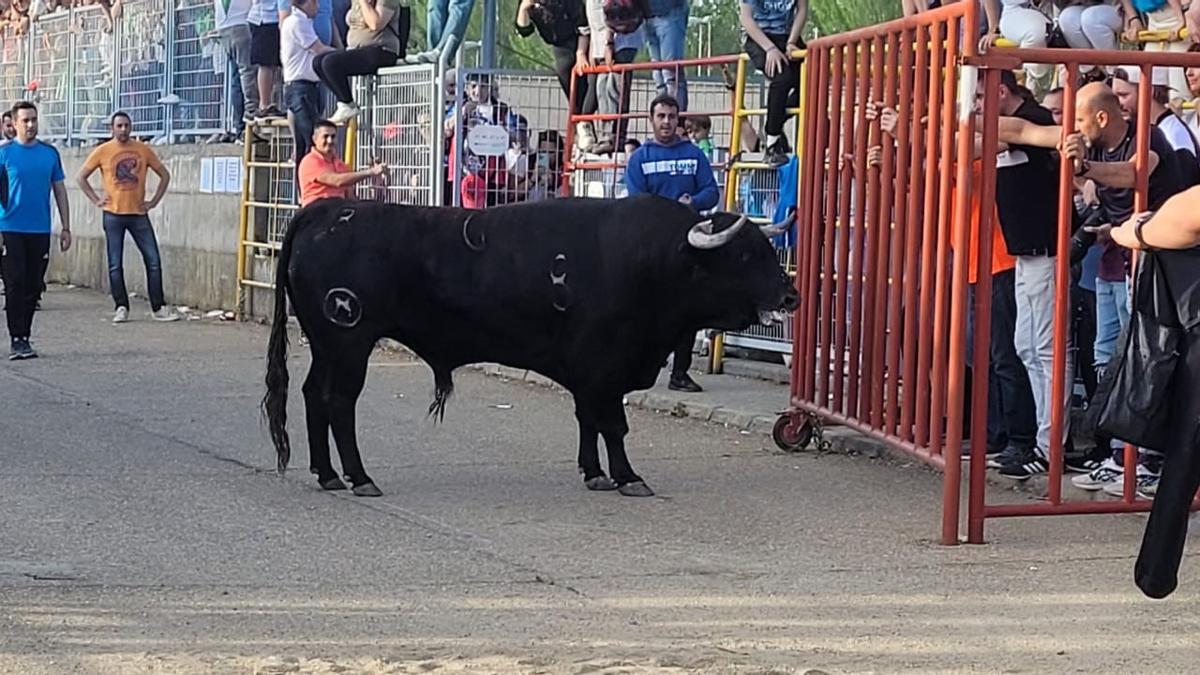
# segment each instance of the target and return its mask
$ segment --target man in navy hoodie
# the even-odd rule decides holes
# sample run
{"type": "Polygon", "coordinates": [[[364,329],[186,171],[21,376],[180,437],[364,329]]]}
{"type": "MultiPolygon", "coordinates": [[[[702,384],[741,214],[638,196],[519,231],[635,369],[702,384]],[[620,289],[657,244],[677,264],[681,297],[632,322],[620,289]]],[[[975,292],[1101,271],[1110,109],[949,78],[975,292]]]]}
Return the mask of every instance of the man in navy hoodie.
{"type": "MultiPolygon", "coordinates": [[[[649,109],[654,135],[653,139],[646,142],[629,157],[626,168],[625,179],[629,195],[651,194],[679,201],[699,212],[715,208],[719,198],[719,191],[708,159],[700,148],[678,134],[679,116],[679,103],[672,96],[663,94],[654,99],[649,109]]],[[[674,354],[669,388],[676,391],[698,392],[703,390],[688,374],[692,359],[693,336],[689,335],[678,345],[674,354]]]]}

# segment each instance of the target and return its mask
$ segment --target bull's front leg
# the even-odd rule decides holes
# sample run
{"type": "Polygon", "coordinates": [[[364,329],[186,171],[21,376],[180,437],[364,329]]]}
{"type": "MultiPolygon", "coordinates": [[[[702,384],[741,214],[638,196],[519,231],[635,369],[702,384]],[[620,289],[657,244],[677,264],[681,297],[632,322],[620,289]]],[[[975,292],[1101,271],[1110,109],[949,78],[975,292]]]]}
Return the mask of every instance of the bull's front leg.
{"type": "Polygon", "coordinates": [[[576,396],[576,416],[579,427],[579,444],[578,467],[588,489],[595,491],[610,491],[618,487],[609,479],[600,466],[598,447],[599,430],[596,426],[594,408],[576,396]]]}
{"type": "Polygon", "coordinates": [[[615,396],[602,398],[597,409],[597,425],[604,439],[609,461],[609,469],[620,493],[626,496],[646,497],[653,496],[654,492],[633,469],[629,462],[625,449],[624,438],[629,431],[622,396],[618,394],[615,396]]]}

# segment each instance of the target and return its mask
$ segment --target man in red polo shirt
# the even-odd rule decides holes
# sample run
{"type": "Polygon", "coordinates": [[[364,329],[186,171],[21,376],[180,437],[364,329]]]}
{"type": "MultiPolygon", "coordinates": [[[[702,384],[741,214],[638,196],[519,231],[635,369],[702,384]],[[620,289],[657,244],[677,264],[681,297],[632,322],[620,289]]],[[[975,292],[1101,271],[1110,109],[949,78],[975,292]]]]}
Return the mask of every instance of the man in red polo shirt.
{"type": "Polygon", "coordinates": [[[302,159],[299,165],[300,203],[302,207],[321,199],[349,197],[350,188],[360,182],[386,173],[387,166],[377,160],[368,169],[353,171],[337,156],[336,149],[337,126],[326,120],[320,120],[314,126],[311,151],[302,159]]]}

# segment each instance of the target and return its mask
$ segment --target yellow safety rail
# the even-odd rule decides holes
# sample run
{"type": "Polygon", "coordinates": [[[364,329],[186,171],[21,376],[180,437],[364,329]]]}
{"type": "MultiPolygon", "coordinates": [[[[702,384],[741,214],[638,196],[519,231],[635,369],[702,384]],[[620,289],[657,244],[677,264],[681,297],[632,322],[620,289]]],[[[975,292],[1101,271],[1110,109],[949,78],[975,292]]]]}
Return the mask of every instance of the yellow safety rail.
{"type": "MultiPolygon", "coordinates": [[[[742,125],[744,120],[756,117],[766,117],[766,108],[747,108],[745,104],[746,85],[749,57],[743,53],[737,64],[734,96],[733,121],[730,144],[731,159],[727,167],[725,190],[725,208],[729,211],[737,211],[741,173],[747,171],[766,171],[774,168],[761,161],[743,161],[742,156],[742,125]]],[[[800,82],[800,107],[787,110],[794,118],[796,137],[794,152],[798,155],[804,143],[803,109],[807,88],[807,69],[801,69],[800,82]]],[[[723,372],[723,354],[726,340],[724,333],[717,332],[713,335],[710,353],[710,371],[716,373],[723,372]]],[[[784,252],[785,259],[781,261],[790,275],[795,275],[794,260],[784,252]]],[[[808,54],[803,49],[790,54],[794,59],[803,59],[808,54]]]]}

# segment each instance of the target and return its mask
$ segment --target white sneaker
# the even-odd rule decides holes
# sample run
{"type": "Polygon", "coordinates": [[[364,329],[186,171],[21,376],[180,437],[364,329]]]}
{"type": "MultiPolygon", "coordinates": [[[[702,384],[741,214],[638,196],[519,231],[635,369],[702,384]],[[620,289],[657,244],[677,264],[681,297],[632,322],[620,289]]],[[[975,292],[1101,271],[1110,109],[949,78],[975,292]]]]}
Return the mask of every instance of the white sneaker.
{"type": "Polygon", "coordinates": [[[166,306],[162,306],[156,311],[152,312],[152,317],[155,321],[166,322],[172,322],[180,319],[179,315],[166,306]]]}
{"type": "Polygon", "coordinates": [[[127,307],[122,306],[117,308],[113,318],[112,323],[117,324],[128,322],[128,316],[129,312],[127,307]]]}
{"type": "Polygon", "coordinates": [[[1101,466],[1086,474],[1072,476],[1072,484],[1079,489],[1090,491],[1101,490],[1114,483],[1120,484],[1123,476],[1123,468],[1110,457],[1105,459],[1101,466]]]}
{"type": "Polygon", "coordinates": [[[353,103],[347,104],[338,102],[335,112],[330,116],[329,121],[337,125],[343,125],[359,115],[360,111],[359,107],[353,103]]]}
{"type": "MultiPolygon", "coordinates": [[[[1136,495],[1143,498],[1149,498],[1155,496],[1160,478],[1160,474],[1154,472],[1139,463],[1136,473],[1135,487],[1136,495]]],[[[1104,487],[1105,494],[1116,497],[1123,497],[1124,481],[1119,480],[1104,487]]]]}

